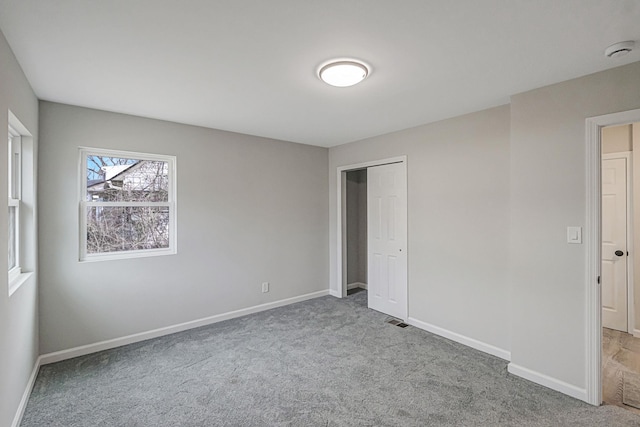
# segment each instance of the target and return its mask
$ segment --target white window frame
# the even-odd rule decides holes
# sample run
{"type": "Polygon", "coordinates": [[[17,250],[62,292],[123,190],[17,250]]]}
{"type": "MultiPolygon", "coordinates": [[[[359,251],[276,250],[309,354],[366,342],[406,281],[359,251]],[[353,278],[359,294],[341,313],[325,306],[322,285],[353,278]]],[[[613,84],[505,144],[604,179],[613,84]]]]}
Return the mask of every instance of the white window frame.
{"type": "Polygon", "coordinates": [[[15,266],[8,270],[8,281],[10,285],[16,282],[22,273],[21,260],[21,239],[20,237],[21,223],[20,219],[22,174],[21,169],[22,162],[21,155],[21,137],[19,133],[10,126],[8,129],[8,207],[15,207],[15,228],[14,232],[15,244],[15,266]]]}
{"type": "Polygon", "coordinates": [[[86,147],[80,147],[79,154],[79,223],[80,227],[79,246],[79,261],[84,262],[114,260],[177,254],[177,249],[176,186],[176,157],[172,156],[86,147]],[[165,207],[169,207],[169,248],[123,251],[91,254],[87,252],[87,208],[92,206],[107,206],[114,207],[118,206],[165,207]],[[166,162],[168,165],[168,202],[95,202],[86,200],[87,188],[87,157],[92,155],[166,162]]]}

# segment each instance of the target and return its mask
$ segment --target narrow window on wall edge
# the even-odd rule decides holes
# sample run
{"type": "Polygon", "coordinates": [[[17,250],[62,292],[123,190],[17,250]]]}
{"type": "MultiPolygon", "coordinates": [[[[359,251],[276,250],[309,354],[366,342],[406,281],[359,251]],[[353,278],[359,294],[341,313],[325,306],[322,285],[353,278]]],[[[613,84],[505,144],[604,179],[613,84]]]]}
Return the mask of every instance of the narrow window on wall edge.
{"type": "Polygon", "coordinates": [[[20,276],[22,270],[21,266],[20,251],[20,223],[21,191],[21,138],[18,132],[9,127],[8,142],[9,151],[8,156],[8,211],[9,221],[8,244],[8,278],[10,284],[20,276]]]}
{"type": "Polygon", "coordinates": [[[80,241],[80,261],[91,261],[106,260],[176,254],[176,158],[171,156],[89,148],[80,148],[80,193],[79,197],[80,241]]]}

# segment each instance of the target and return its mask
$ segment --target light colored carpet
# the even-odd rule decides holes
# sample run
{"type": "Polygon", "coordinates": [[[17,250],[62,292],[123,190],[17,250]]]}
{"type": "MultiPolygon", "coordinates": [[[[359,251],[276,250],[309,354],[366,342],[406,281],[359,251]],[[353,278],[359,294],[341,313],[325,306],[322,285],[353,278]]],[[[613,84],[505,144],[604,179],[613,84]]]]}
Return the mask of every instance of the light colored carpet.
{"type": "Polygon", "coordinates": [[[640,426],[640,417],[615,406],[597,408],[508,374],[504,361],[412,327],[402,328],[385,323],[386,316],[366,308],[366,292],[362,291],[343,299],[324,297],[140,343],[42,367],[23,418],[22,427],[43,426],[370,426],[640,426]]]}

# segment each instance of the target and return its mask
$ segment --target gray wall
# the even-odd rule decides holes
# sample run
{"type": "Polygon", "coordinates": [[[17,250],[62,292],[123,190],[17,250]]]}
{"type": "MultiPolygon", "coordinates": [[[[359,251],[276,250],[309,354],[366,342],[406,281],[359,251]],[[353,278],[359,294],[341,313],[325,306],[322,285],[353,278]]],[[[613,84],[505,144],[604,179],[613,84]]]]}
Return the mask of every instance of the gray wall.
{"type": "Polygon", "coordinates": [[[367,170],[360,170],[347,172],[346,177],[346,216],[347,228],[346,232],[347,240],[346,244],[347,248],[347,284],[358,283],[367,284],[367,180],[366,182],[367,170]]]}
{"type": "Polygon", "coordinates": [[[41,348],[43,354],[150,330],[326,289],[328,285],[328,186],[327,149],[46,102],[40,102],[40,188],[41,348]],[[78,263],[78,146],[84,146],[173,155],[177,156],[177,185],[178,255],[97,262],[78,263]],[[263,281],[271,282],[270,293],[260,293],[263,281]]]}
{"type": "MultiPolygon", "coordinates": [[[[35,274],[10,297],[8,296],[7,269],[8,256],[7,252],[8,248],[4,244],[0,246],[0,270],[6,273],[0,275],[0,426],[10,426],[16,413],[21,398],[39,353],[38,344],[37,279],[35,274]]],[[[0,127],[4,135],[0,140],[0,200],[7,200],[7,149],[8,110],[11,110],[34,137],[34,149],[37,153],[38,117],[38,103],[36,98],[2,33],[0,33],[0,127]]],[[[0,209],[0,242],[7,242],[8,209],[0,209]]]]}
{"type": "Polygon", "coordinates": [[[566,226],[586,226],[586,163],[585,118],[640,108],[640,62],[628,65],[513,96],[511,101],[511,295],[512,331],[511,350],[513,363],[581,388],[585,388],[586,320],[586,246],[566,243],[566,226]]]}
{"type": "Polygon", "coordinates": [[[496,108],[336,147],[329,149],[330,187],[330,257],[332,290],[339,293],[336,272],[336,169],[340,166],[404,155],[408,156],[408,245],[409,317],[461,334],[508,351],[510,338],[508,270],[509,238],[509,106],[496,108]]]}

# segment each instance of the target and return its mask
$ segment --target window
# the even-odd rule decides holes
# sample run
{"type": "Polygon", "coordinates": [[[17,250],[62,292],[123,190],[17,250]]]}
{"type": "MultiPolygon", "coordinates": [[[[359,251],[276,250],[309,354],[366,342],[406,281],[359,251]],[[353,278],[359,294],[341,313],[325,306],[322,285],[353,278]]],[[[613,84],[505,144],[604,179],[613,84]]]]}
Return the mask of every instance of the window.
{"type": "Polygon", "coordinates": [[[35,155],[36,151],[33,137],[28,130],[12,112],[8,110],[8,155],[7,159],[8,205],[7,235],[8,251],[8,296],[12,295],[31,278],[36,270],[36,250],[35,243],[37,211],[36,207],[35,180],[35,155]]]}
{"type": "Polygon", "coordinates": [[[14,282],[21,275],[20,250],[20,229],[21,181],[21,138],[18,132],[9,126],[8,141],[9,152],[8,155],[8,224],[9,228],[8,233],[8,265],[9,283],[14,282]]]}
{"type": "Polygon", "coordinates": [[[80,244],[80,261],[115,259],[170,254],[176,253],[175,184],[175,157],[158,155],[83,148],[80,152],[81,185],[80,204],[80,244]]]}

